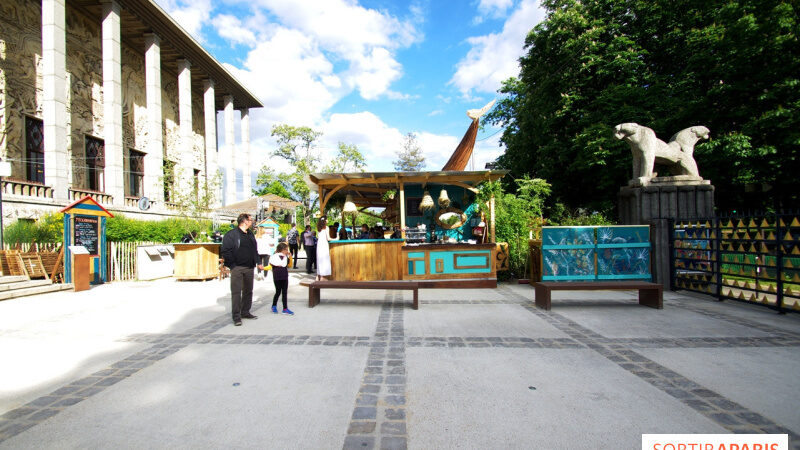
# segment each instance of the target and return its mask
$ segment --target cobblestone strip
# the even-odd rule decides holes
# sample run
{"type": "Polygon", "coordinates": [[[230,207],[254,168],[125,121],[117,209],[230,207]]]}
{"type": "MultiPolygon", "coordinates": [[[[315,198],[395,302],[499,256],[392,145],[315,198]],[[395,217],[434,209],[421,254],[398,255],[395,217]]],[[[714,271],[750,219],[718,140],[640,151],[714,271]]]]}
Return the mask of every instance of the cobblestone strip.
{"type": "Polygon", "coordinates": [[[0,417],[0,443],[58,414],[67,408],[79,403],[151,365],[175,353],[188,345],[188,343],[163,343],[154,345],[137,353],[131,355],[103,369],[83,378],[75,380],[44,396],[37,398],[22,406],[7,412],[0,417]]]}
{"type": "MultiPolygon", "coordinates": [[[[544,311],[535,307],[533,303],[523,305],[526,309],[631,373],[669,395],[733,433],[763,434],[767,433],[788,434],[794,449],[800,447],[800,436],[785,427],[758,413],[750,410],[739,404],[632,350],[624,343],[602,343],[605,339],[600,335],[557,313],[544,311]]],[[[509,295],[517,295],[511,291],[509,295]]]]}
{"type": "MultiPolygon", "coordinates": [[[[383,304],[375,334],[375,340],[371,345],[359,392],[356,398],[355,405],[343,446],[345,450],[358,449],[407,449],[406,408],[406,371],[405,360],[404,311],[407,306],[402,303],[383,304]]],[[[390,292],[386,296],[388,300],[395,299],[399,294],[390,292]]]]}

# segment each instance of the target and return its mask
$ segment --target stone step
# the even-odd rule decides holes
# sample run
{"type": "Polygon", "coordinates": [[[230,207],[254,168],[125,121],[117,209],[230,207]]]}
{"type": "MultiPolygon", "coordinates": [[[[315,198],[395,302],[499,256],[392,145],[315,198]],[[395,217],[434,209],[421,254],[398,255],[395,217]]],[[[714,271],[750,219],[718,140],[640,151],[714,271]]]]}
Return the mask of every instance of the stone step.
{"type": "Polygon", "coordinates": [[[73,290],[73,284],[50,284],[46,285],[0,292],[0,300],[6,300],[21,297],[52,292],[67,290],[73,290]]]}
{"type": "Polygon", "coordinates": [[[8,283],[13,283],[23,281],[27,281],[28,279],[27,277],[23,276],[0,276],[0,285],[2,285],[8,283]]]}
{"type": "Polygon", "coordinates": [[[34,287],[48,285],[52,284],[50,280],[42,279],[28,280],[23,277],[23,281],[19,281],[15,282],[0,284],[0,292],[4,292],[9,291],[34,287]]]}

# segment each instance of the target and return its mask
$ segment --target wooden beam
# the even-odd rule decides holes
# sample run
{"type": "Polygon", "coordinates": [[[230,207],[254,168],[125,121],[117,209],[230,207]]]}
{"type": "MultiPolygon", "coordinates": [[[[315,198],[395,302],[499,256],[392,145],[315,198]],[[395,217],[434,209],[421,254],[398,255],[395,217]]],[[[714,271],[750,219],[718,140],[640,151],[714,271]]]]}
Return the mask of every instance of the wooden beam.
{"type": "Polygon", "coordinates": [[[495,230],[495,199],[493,194],[490,199],[490,229],[491,243],[496,243],[495,230]]]}
{"type": "Polygon", "coordinates": [[[366,207],[364,208],[362,208],[358,211],[360,212],[367,215],[380,219],[384,219],[381,216],[376,214],[369,211],[366,211],[366,207]]]}
{"type": "Polygon", "coordinates": [[[320,210],[323,215],[324,215],[325,211],[325,207],[331,198],[337,191],[341,190],[345,186],[336,186],[327,193],[324,198],[321,204],[320,210]]]}
{"type": "Polygon", "coordinates": [[[461,187],[474,193],[476,194],[480,191],[478,189],[465,183],[459,182],[451,182],[447,183],[444,184],[447,184],[461,187]]]}
{"type": "Polygon", "coordinates": [[[478,183],[488,179],[491,180],[502,178],[502,174],[496,173],[491,174],[451,175],[434,176],[427,174],[401,177],[397,175],[390,177],[372,178],[351,178],[347,179],[337,178],[319,180],[317,184],[320,186],[325,186],[347,184],[385,184],[397,186],[400,184],[420,183],[447,184],[451,182],[473,182],[478,183]]]}
{"type": "Polygon", "coordinates": [[[399,186],[400,200],[400,215],[401,237],[405,240],[406,218],[406,206],[405,197],[404,184],[400,182],[399,186]]]}

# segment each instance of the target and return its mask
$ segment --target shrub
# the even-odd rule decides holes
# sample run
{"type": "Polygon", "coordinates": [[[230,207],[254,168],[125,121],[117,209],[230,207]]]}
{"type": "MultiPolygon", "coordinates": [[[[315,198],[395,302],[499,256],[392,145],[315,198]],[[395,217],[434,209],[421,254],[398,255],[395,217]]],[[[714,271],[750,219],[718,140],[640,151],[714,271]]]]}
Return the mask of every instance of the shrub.
{"type": "Polygon", "coordinates": [[[47,243],[52,242],[63,242],[63,213],[48,213],[43,215],[36,222],[25,220],[18,220],[13,223],[4,229],[4,239],[5,243],[12,246],[18,243],[27,242],[47,243]]]}

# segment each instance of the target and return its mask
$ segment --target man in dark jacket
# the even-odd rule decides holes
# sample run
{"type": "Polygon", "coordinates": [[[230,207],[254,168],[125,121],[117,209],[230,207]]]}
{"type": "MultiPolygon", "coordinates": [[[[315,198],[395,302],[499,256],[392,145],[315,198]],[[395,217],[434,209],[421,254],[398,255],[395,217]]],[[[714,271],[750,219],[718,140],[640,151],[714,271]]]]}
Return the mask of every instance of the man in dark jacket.
{"type": "Polygon", "coordinates": [[[251,312],[254,276],[254,268],[258,266],[258,270],[263,270],[257,250],[256,238],[250,230],[253,220],[249,214],[240,214],[237,219],[238,226],[227,232],[223,238],[221,249],[221,256],[224,260],[224,265],[230,269],[230,278],[232,309],[232,318],[236,327],[242,324],[241,319],[257,319],[251,312]]]}

